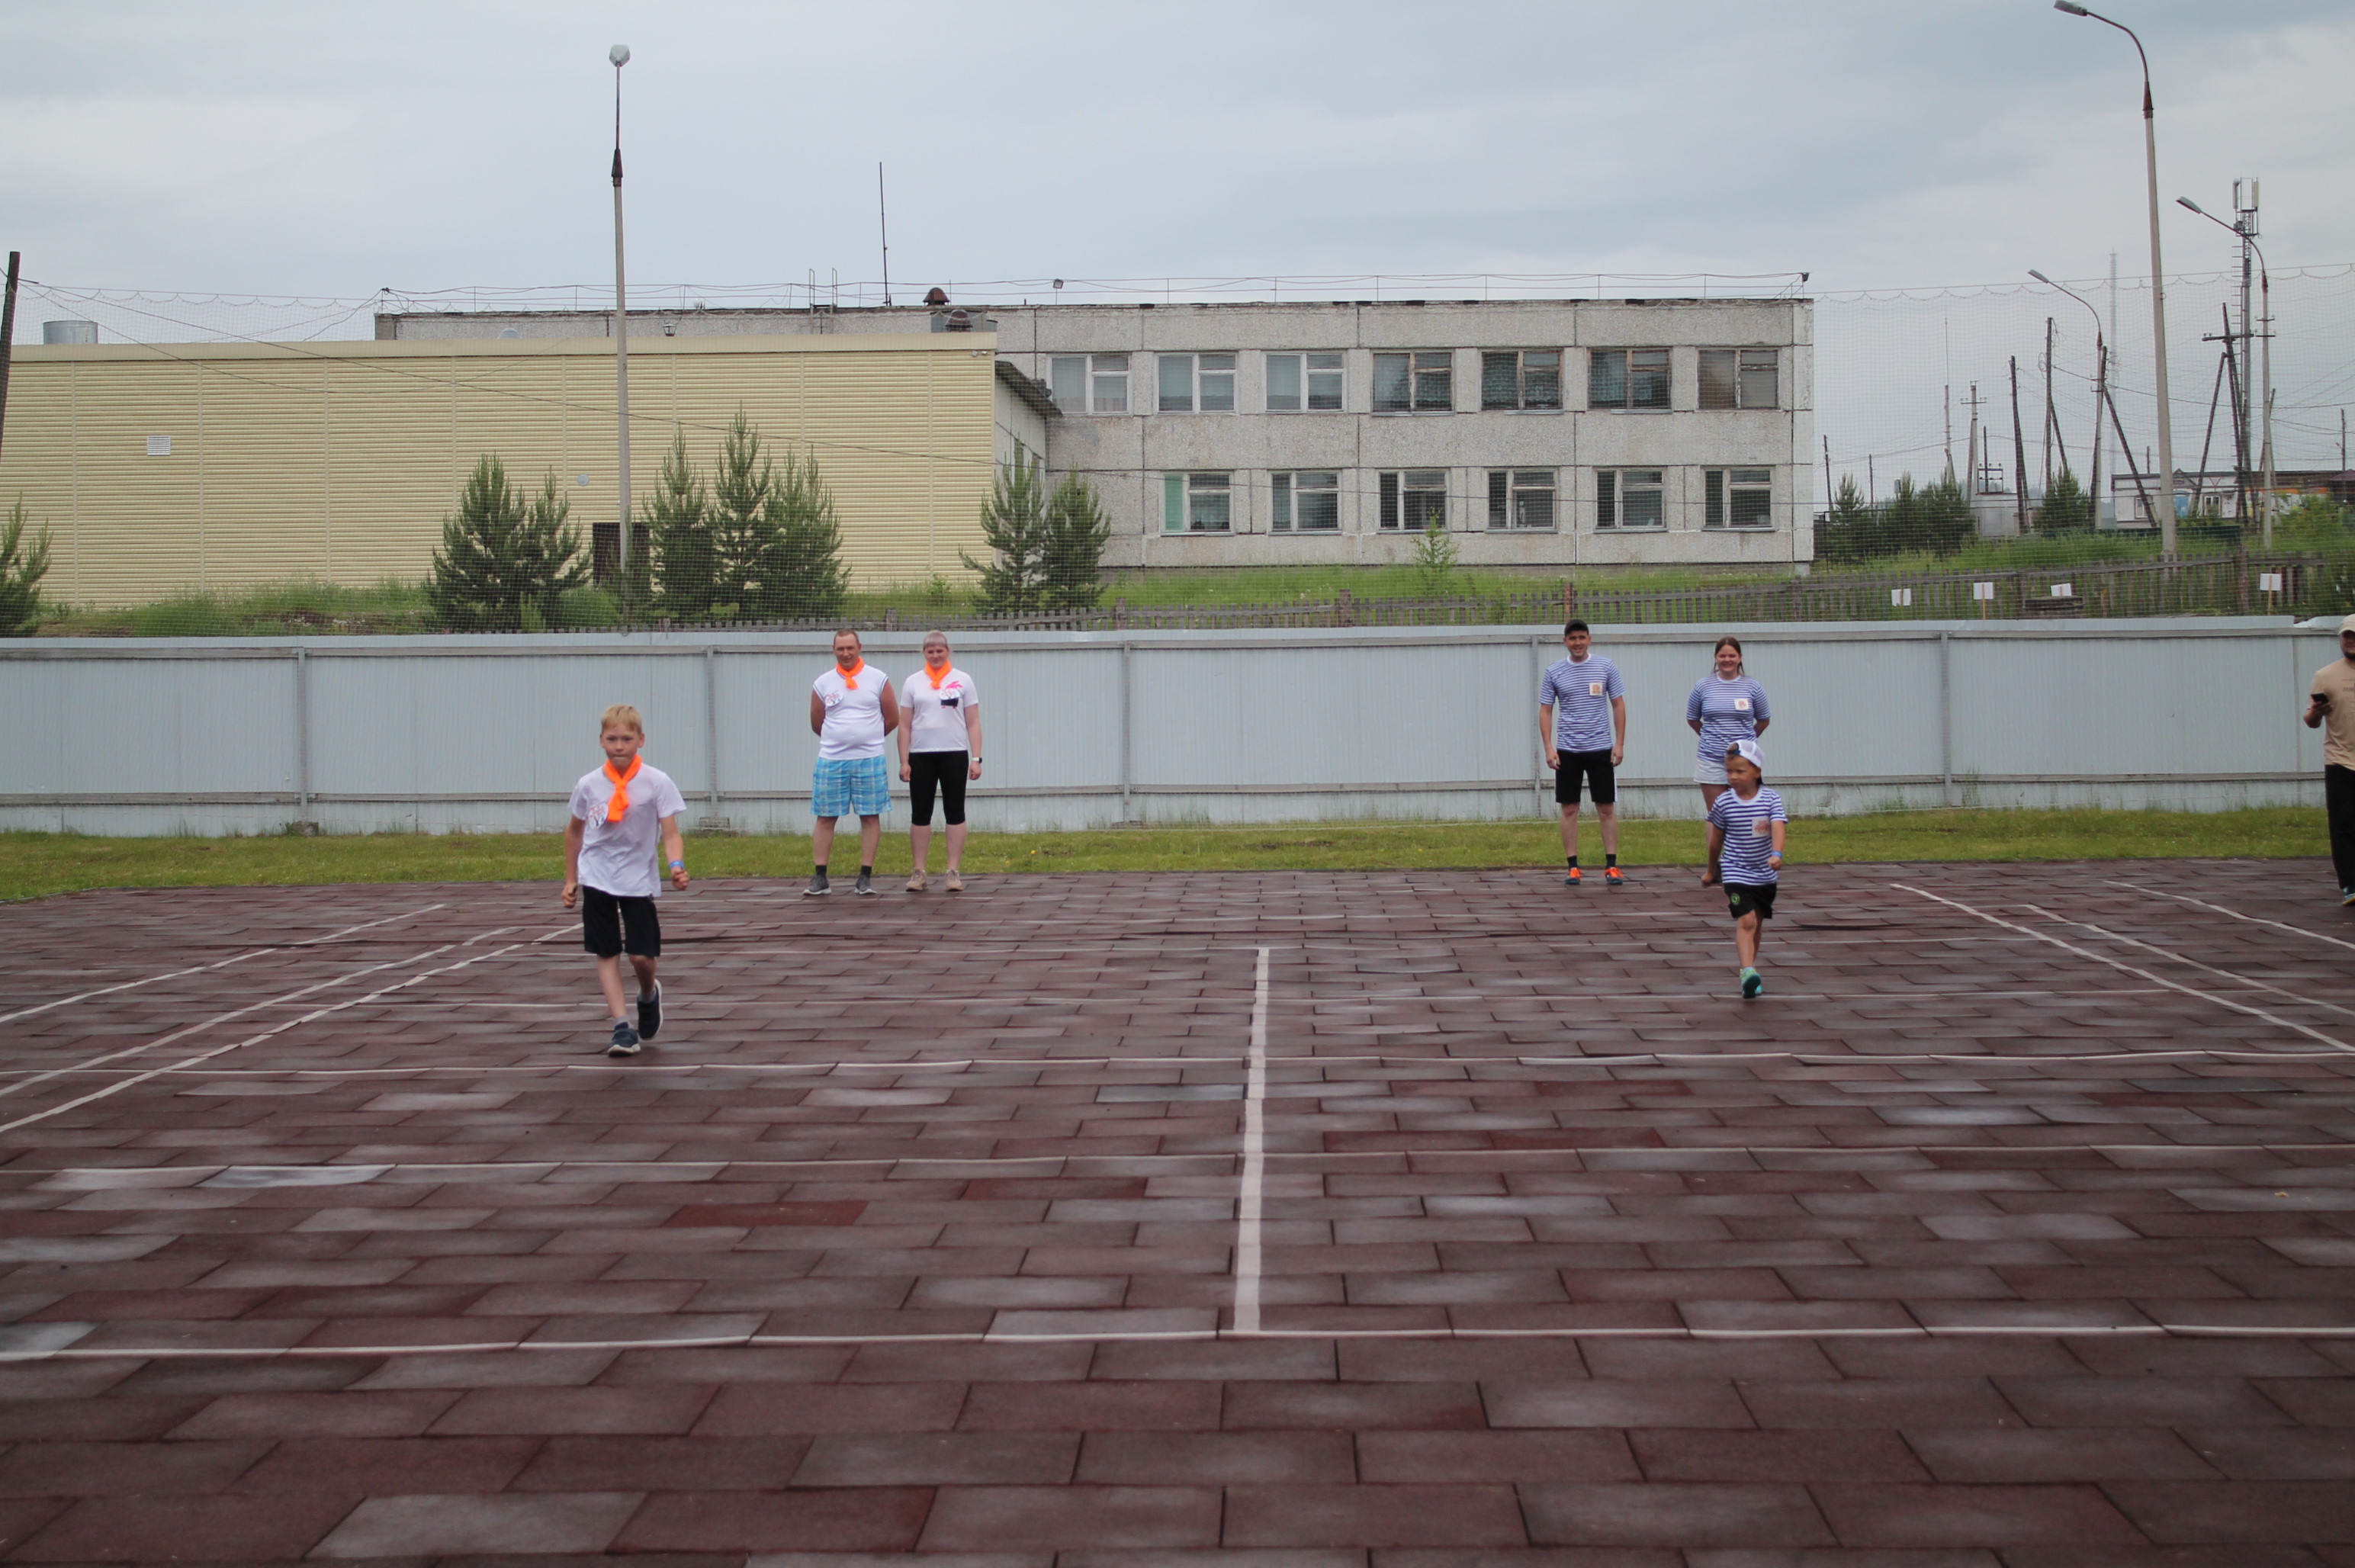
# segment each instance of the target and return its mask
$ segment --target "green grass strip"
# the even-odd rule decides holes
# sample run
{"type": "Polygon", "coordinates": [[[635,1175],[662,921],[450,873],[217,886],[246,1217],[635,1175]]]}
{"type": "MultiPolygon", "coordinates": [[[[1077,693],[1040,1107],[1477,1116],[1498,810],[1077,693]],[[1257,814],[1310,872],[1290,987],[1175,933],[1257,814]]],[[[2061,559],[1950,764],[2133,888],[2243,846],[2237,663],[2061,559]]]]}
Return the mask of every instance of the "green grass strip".
{"type": "MultiPolygon", "coordinates": [[[[128,837],[0,832],[0,899],[18,900],[100,888],[558,880],[562,868],[558,835],[422,834],[223,838],[128,837]]],[[[1017,834],[976,833],[968,846],[964,868],[973,874],[1531,868],[1560,864],[1559,836],[1550,821],[1317,823],[1017,834]]],[[[1792,863],[2083,860],[2143,858],[2287,858],[2327,854],[2327,827],[2320,808],[2272,807],[2209,814],[2096,810],[1963,810],[1875,815],[1795,821],[1788,835],[1792,863]]],[[[811,866],[806,837],[784,835],[689,838],[689,867],[700,877],[805,878],[811,866]]],[[[1699,823],[1634,819],[1623,824],[1622,860],[1629,869],[1698,866],[1703,832],[1699,823]]],[[[904,828],[885,834],[878,875],[904,878],[910,862],[904,828]]],[[[1582,842],[1582,863],[1601,866],[1601,842],[1590,814],[1582,842]]],[[[837,875],[855,871],[856,839],[847,833],[837,842],[837,875]]]]}

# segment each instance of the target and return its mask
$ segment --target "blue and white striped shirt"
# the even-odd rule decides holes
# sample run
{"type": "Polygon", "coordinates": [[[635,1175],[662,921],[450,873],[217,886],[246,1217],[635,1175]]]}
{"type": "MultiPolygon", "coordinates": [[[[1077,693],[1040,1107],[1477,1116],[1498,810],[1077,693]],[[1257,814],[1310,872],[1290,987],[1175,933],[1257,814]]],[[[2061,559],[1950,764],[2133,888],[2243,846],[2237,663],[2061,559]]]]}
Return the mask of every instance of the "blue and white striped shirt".
{"type": "Polygon", "coordinates": [[[1777,870],[1767,863],[1774,850],[1770,823],[1788,820],[1783,799],[1775,790],[1763,785],[1750,800],[1744,801],[1730,787],[1710,805],[1707,819],[1725,835],[1719,861],[1723,883],[1752,886],[1773,885],[1779,880],[1777,870]]]}
{"type": "Polygon", "coordinates": [[[1771,718],[1765,692],[1759,682],[1744,675],[1725,681],[1713,673],[1697,681],[1688,700],[1686,720],[1701,721],[1697,755],[1703,762],[1721,764],[1727,751],[1734,741],[1755,738],[1757,724],[1771,718]]]}
{"type": "Polygon", "coordinates": [[[1625,697],[1625,683],[1614,663],[1605,656],[1591,654],[1583,662],[1564,658],[1548,667],[1541,681],[1539,705],[1555,708],[1555,747],[1561,752],[1611,751],[1615,743],[1611,701],[1625,697]]]}

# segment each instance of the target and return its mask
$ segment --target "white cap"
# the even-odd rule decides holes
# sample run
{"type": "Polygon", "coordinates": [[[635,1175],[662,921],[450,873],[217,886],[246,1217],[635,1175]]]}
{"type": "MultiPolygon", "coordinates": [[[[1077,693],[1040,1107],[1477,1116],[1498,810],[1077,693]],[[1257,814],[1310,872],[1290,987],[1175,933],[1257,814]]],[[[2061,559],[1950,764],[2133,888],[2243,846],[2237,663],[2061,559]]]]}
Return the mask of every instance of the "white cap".
{"type": "Polygon", "coordinates": [[[1732,742],[1727,749],[1729,758],[1738,756],[1764,773],[1763,750],[1756,741],[1752,739],[1742,739],[1732,742]]]}
{"type": "Polygon", "coordinates": [[[2343,620],[2339,628],[2341,635],[2355,633],[2355,613],[2351,613],[2343,620]]]}

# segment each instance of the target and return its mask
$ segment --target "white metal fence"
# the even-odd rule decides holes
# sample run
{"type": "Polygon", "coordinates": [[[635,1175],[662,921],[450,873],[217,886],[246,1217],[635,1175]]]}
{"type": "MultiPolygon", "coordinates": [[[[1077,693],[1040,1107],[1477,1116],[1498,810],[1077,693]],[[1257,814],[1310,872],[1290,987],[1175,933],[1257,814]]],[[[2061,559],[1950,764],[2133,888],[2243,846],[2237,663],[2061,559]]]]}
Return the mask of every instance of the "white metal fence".
{"type": "MultiPolygon", "coordinates": [[[[302,822],[332,832],[553,829],[575,779],[598,763],[596,717],[610,702],[634,702],[647,717],[649,759],[678,779],[695,817],[748,831],[805,830],[815,741],[805,723],[808,684],[828,662],[823,635],[673,634],[624,636],[32,641],[0,645],[0,826],[118,834],[272,832],[302,822]]],[[[989,763],[971,812],[985,829],[1348,818],[1497,818],[1551,814],[1536,721],[1535,682],[1561,646],[1552,627],[1127,634],[965,634],[957,658],[979,684],[989,763]]],[[[1835,814],[1940,805],[2220,808],[2319,800],[2319,739],[2296,722],[2309,674],[2337,654],[2335,637],[2270,620],[1970,624],[1741,626],[1751,672],[1770,692],[1769,777],[1800,811],[1835,814]]],[[[1597,645],[1625,674],[1631,725],[1621,796],[1630,815],[1697,816],[1685,694],[1708,669],[1715,627],[1601,628],[1597,645]]],[[[900,679],[919,665],[916,631],[871,635],[868,658],[900,679]]]]}

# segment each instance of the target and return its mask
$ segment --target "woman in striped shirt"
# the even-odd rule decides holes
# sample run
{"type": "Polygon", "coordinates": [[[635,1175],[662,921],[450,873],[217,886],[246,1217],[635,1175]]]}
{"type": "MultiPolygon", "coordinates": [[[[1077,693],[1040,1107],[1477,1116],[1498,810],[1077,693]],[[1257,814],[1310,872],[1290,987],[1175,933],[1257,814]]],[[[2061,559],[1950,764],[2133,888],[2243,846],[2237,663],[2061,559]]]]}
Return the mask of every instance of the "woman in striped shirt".
{"type": "MultiPolygon", "coordinates": [[[[1705,813],[1729,787],[1724,758],[1729,748],[1739,741],[1756,741],[1767,730],[1771,715],[1764,687],[1745,673],[1741,642],[1732,635],[1723,635],[1715,642],[1713,673],[1697,681],[1688,699],[1687,722],[1699,737],[1694,779],[1700,788],[1705,813]]],[[[1701,880],[1703,886],[1717,884],[1721,879],[1717,856],[1710,855],[1701,880]]]]}

